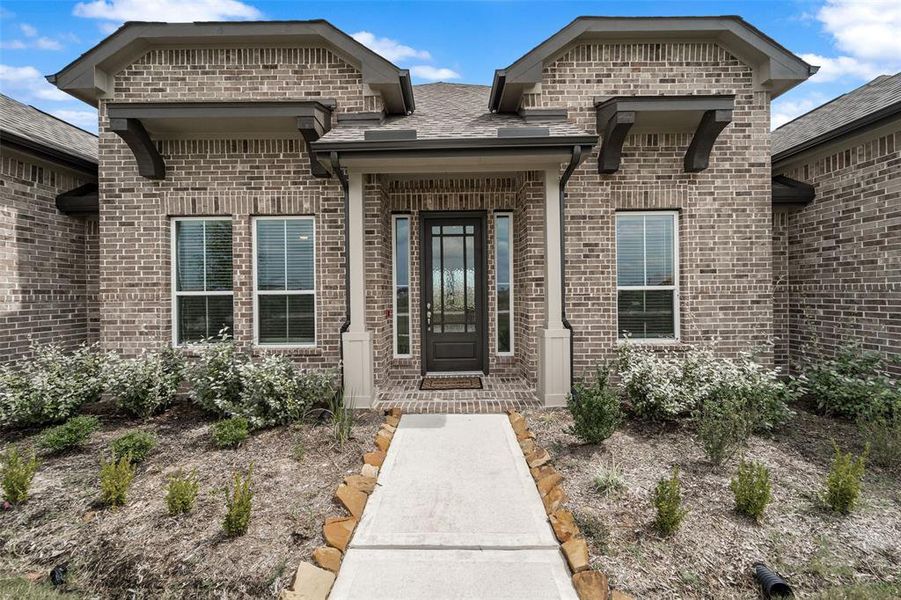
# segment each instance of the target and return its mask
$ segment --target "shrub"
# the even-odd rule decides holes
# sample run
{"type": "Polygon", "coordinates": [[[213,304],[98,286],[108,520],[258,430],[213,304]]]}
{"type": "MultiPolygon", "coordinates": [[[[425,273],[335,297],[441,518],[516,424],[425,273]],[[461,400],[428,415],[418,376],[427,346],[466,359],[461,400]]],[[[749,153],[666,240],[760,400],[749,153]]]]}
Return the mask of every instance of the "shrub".
{"type": "Polygon", "coordinates": [[[301,383],[299,374],[293,363],[286,358],[278,356],[267,356],[257,363],[250,362],[242,364],[238,369],[242,385],[237,403],[226,408],[226,414],[245,417],[254,429],[289,423],[301,419],[307,408],[300,394],[301,383]]]}
{"type": "Polygon", "coordinates": [[[755,430],[771,430],[792,416],[787,404],[792,398],[792,390],[779,379],[779,371],[765,368],[746,353],[735,359],[716,357],[711,347],[701,348],[690,346],[684,351],[669,351],[659,352],[627,343],[620,346],[617,364],[622,385],[635,412],[641,417],[659,420],[673,420],[696,413],[708,399],[728,394],[742,399],[756,413],[755,430]]]}
{"type": "Polygon", "coordinates": [[[52,453],[60,453],[80,448],[92,433],[99,429],[100,423],[96,417],[88,416],[79,416],[71,418],[63,424],[48,429],[42,432],[37,442],[38,446],[52,453]]]}
{"type": "Polygon", "coordinates": [[[870,443],[870,461],[880,466],[893,470],[901,470],[901,411],[891,415],[877,415],[859,418],[858,423],[862,437],[870,443]]]}
{"type": "Polygon", "coordinates": [[[798,380],[802,391],[815,402],[819,410],[827,414],[855,418],[875,414],[891,416],[901,412],[901,388],[896,380],[887,372],[887,360],[879,353],[862,350],[859,345],[851,344],[841,348],[834,358],[808,362],[798,380]]]}
{"type": "Polygon", "coordinates": [[[355,416],[352,409],[347,406],[344,401],[343,387],[331,395],[328,399],[328,412],[331,418],[335,439],[341,447],[350,439],[355,420],[355,416]]]}
{"type": "Polygon", "coordinates": [[[573,424],[569,430],[573,434],[580,439],[588,443],[597,444],[610,437],[622,421],[622,413],[619,400],[615,391],[608,387],[608,373],[605,369],[597,368],[594,381],[588,382],[584,381],[576,384],[573,388],[568,400],[568,407],[573,419],[573,424]]]}
{"type": "Polygon", "coordinates": [[[184,358],[178,349],[167,348],[156,352],[145,352],[135,358],[113,360],[109,370],[107,390],[115,399],[117,406],[131,416],[144,418],[160,412],[170,405],[175,397],[184,375],[184,358]]]}
{"type": "Polygon", "coordinates": [[[860,493],[861,480],[865,472],[865,462],[869,446],[860,457],[855,458],[851,453],[842,453],[838,446],[834,444],[834,456],[830,470],[826,480],[825,503],[834,511],[846,514],[850,512],[856,504],[860,493]]]}
{"type": "Polygon", "coordinates": [[[179,514],[187,513],[191,511],[194,505],[199,489],[199,484],[197,480],[196,470],[186,475],[181,469],[173,475],[169,477],[165,498],[169,514],[173,516],[179,514]]]}
{"type": "Polygon", "coordinates": [[[214,444],[219,448],[234,448],[240,445],[249,435],[249,425],[247,420],[243,417],[235,417],[223,420],[212,425],[212,436],[214,444]]]}
{"type": "Polygon", "coordinates": [[[31,483],[39,465],[33,451],[28,459],[24,457],[15,446],[11,446],[3,453],[2,466],[2,475],[0,475],[0,483],[2,483],[3,499],[13,504],[17,504],[27,500],[31,483]]]}
{"type": "Polygon", "coordinates": [[[678,468],[674,468],[671,477],[660,479],[657,484],[653,496],[653,502],[656,509],[656,515],[654,523],[655,527],[660,534],[668,536],[678,530],[687,512],[682,506],[681,487],[678,468]]]}
{"type": "Polygon", "coordinates": [[[746,444],[753,430],[754,414],[749,410],[743,397],[739,396],[729,389],[720,389],[716,395],[704,400],[697,417],[697,433],[706,456],[714,464],[718,466],[731,457],[746,444]]]}
{"type": "Polygon", "coordinates": [[[236,350],[234,343],[224,330],[216,337],[212,337],[197,345],[198,356],[188,371],[188,377],[191,382],[190,396],[193,402],[208,412],[220,415],[229,415],[228,408],[237,404],[241,390],[241,381],[239,367],[247,359],[236,350]]]}
{"type": "Polygon", "coordinates": [[[248,528],[251,514],[253,493],[251,485],[253,466],[252,464],[243,478],[239,471],[235,473],[232,487],[225,490],[226,506],[226,514],[223,524],[223,529],[228,536],[235,537],[245,534],[248,528]]]}
{"type": "Polygon", "coordinates": [[[128,456],[133,465],[144,461],[150,452],[156,445],[156,439],[154,435],[148,432],[142,431],[135,431],[122,435],[111,442],[110,447],[115,461],[128,456]]]}
{"type": "Polygon", "coordinates": [[[94,346],[83,346],[70,353],[56,345],[32,344],[33,358],[0,367],[0,427],[40,426],[64,421],[76,413],[83,404],[98,400],[103,389],[103,366],[106,356],[96,352],[94,346]]]}
{"type": "Polygon", "coordinates": [[[595,475],[594,479],[595,489],[600,493],[606,495],[623,489],[625,485],[620,468],[613,462],[608,466],[603,466],[599,468],[595,475]]]}
{"type": "Polygon", "coordinates": [[[758,520],[760,519],[767,505],[772,498],[769,470],[762,463],[741,461],[739,464],[736,476],[731,480],[730,487],[734,495],[737,511],[758,520]]]}
{"type": "Polygon", "coordinates": [[[133,481],[135,472],[132,464],[126,455],[117,460],[112,460],[101,465],[100,480],[101,498],[104,504],[114,507],[124,505],[127,498],[127,493],[133,481]]]}

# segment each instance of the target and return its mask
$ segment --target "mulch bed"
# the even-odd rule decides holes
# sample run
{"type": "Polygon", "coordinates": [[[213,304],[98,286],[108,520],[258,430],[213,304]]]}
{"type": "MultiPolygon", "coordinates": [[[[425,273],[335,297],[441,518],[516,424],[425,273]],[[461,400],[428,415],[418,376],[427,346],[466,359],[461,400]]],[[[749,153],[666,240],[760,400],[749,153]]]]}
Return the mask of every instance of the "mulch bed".
{"type": "MultiPolygon", "coordinates": [[[[343,514],[333,500],[334,491],[346,474],[359,472],[362,452],[370,450],[382,417],[374,412],[358,413],[351,440],[339,447],[329,424],[273,428],[255,433],[237,450],[218,450],[210,443],[211,418],[184,404],[144,422],[106,417],[102,431],[95,433],[85,450],[59,457],[44,456],[26,503],[0,515],[0,576],[23,576],[34,571],[45,574],[61,563],[69,564],[69,587],[93,598],[274,598],[287,586],[298,562],[309,559],[313,549],[323,544],[321,527],[326,515],[343,514]],[[99,465],[112,439],[137,428],[155,432],[159,444],[139,468],[126,505],[115,510],[97,506],[99,465]],[[223,490],[237,470],[246,470],[253,463],[254,497],[249,533],[233,540],[222,535],[221,523],[225,513],[223,490]],[[179,469],[196,470],[202,487],[192,514],[170,518],[163,497],[168,475],[179,469]],[[299,460],[294,449],[303,448],[299,460]]],[[[34,434],[5,438],[25,448],[34,442],[34,434]]]]}
{"type": "Polygon", "coordinates": [[[760,525],[736,513],[729,482],[735,471],[735,460],[718,469],[707,463],[690,427],[627,423],[602,445],[584,445],[566,431],[572,420],[566,411],[529,411],[527,420],[539,443],[550,450],[553,465],[563,474],[569,509],[573,511],[589,542],[593,567],[608,574],[612,585],[639,598],[751,598],[760,597],[750,570],[753,562],[761,559],[786,577],[801,598],[847,585],[890,582],[901,586],[901,485],[896,476],[871,466],[864,481],[861,505],[848,517],[826,512],[817,500],[832,458],[832,439],[859,452],[863,445],[854,425],[800,411],[794,421],[773,437],[755,437],[745,456],[761,461],[771,469],[774,497],[760,525]],[[680,467],[684,502],[689,511],[681,529],[671,538],[663,539],[653,530],[651,495],[656,482],[675,466],[680,467]],[[608,495],[597,492],[593,481],[598,468],[614,464],[620,469],[626,488],[608,495]]]}

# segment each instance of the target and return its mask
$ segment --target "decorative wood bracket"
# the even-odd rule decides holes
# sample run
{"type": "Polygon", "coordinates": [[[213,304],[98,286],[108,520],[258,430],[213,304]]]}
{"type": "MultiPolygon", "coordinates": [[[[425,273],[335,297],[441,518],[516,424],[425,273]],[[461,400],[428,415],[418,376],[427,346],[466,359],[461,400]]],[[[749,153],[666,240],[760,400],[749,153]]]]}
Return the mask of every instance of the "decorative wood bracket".
{"type": "Polygon", "coordinates": [[[732,110],[707,110],[703,114],[684,158],[684,172],[699,172],[708,168],[710,155],[713,146],[720,133],[732,120],[732,110]]]}
{"type": "Polygon", "coordinates": [[[60,194],[56,196],[56,206],[59,211],[67,215],[76,216],[95,215],[99,213],[99,203],[98,184],[95,182],[91,182],[60,194]]]}
{"type": "Polygon", "coordinates": [[[331,173],[317,160],[310,144],[318,139],[331,129],[331,111],[323,107],[316,107],[308,114],[302,115],[297,117],[297,127],[303,138],[310,163],[311,172],[314,177],[325,178],[331,177],[331,173]]]}
{"type": "Polygon", "coordinates": [[[165,162],[139,119],[133,118],[109,118],[109,129],[118,135],[130,148],[137,163],[138,173],[145,178],[160,180],[165,178],[165,162]]]}
{"type": "MultiPolygon", "coordinates": [[[[635,122],[635,111],[618,111],[611,114],[604,125],[603,139],[598,158],[598,174],[608,174],[616,172],[620,167],[623,144],[629,131],[635,122]]],[[[599,121],[605,117],[603,113],[599,112],[599,121]]]]}

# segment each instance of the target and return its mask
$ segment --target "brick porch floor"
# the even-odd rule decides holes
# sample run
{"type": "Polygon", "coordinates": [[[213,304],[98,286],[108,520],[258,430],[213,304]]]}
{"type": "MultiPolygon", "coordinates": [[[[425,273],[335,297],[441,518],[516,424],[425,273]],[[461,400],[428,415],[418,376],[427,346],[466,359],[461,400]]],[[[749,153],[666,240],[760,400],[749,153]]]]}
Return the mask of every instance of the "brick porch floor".
{"type": "Polygon", "coordinates": [[[399,408],[406,413],[475,413],[482,414],[503,412],[509,409],[518,410],[541,407],[540,403],[531,384],[523,378],[491,376],[482,376],[483,390],[431,390],[425,391],[419,390],[420,378],[393,381],[389,385],[380,387],[375,409],[380,410],[399,408]]]}

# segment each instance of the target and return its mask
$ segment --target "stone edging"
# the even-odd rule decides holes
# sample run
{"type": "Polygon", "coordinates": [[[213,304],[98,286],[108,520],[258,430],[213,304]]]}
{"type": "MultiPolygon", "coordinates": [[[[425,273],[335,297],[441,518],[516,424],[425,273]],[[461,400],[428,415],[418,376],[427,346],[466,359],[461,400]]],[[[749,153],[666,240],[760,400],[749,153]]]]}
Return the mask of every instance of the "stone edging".
{"type": "Polygon", "coordinates": [[[316,565],[301,561],[289,588],[280,593],[280,600],[327,600],[339,570],[344,555],[365,508],[369,496],[375,489],[379,472],[384,461],[401,416],[401,409],[393,408],[386,412],[385,420],[375,437],[376,450],[364,454],[360,473],[346,476],[335,492],[335,500],[345,508],[349,515],[327,517],[323,529],[323,536],[327,545],[316,548],[312,555],[316,565]]]}
{"type": "Polygon", "coordinates": [[[588,546],[575,521],[571,512],[562,507],[567,498],[562,485],[563,476],[552,467],[550,453],[536,443],[534,433],[529,430],[525,417],[516,411],[508,410],[508,416],[545,508],[550,523],[572,575],[572,581],[580,600],[632,600],[629,596],[617,590],[610,591],[606,574],[590,569],[588,546]]]}

